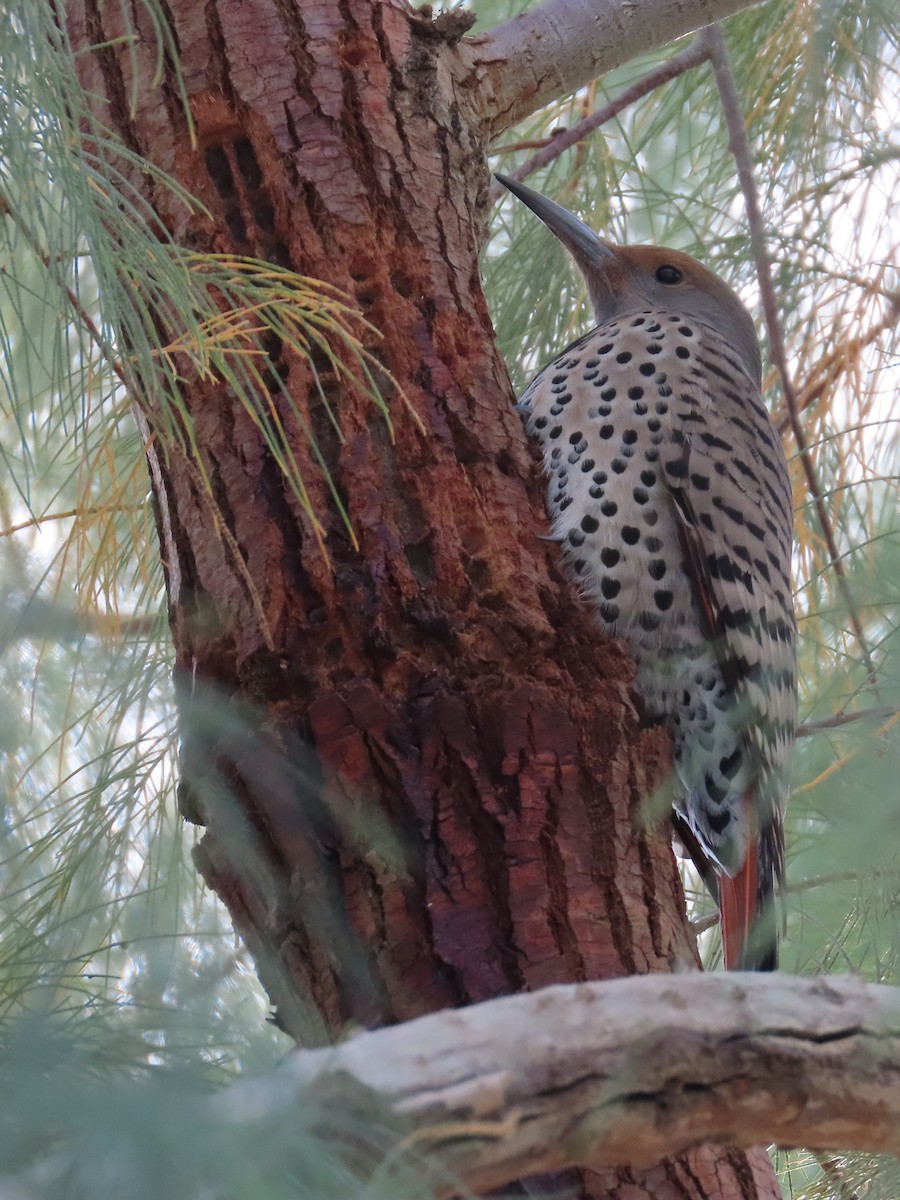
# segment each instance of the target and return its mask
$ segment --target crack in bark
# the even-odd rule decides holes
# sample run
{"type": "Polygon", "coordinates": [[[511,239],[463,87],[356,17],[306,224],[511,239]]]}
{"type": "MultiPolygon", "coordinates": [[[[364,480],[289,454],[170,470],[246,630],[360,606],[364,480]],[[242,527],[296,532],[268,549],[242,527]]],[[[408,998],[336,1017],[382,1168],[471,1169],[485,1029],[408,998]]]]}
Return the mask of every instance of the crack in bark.
{"type": "MultiPolygon", "coordinates": [[[[548,887],[549,901],[547,912],[547,920],[558,951],[565,960],[570,978],[577,981],[586,980],[587,974],[584,959],[578,948],[578,941],[569,917],[567,876],[561,852],[556,839],[559,821],[559,807],[553,792],[548,790],[546,815],[539,839],[542,860],[548,887]]],[[[562,787],[557,763],[557,788],[562,787]]]]}
{"type": "Polygon", "coordinates": [[[666,1177],[677,1190],[678,1195],[685,1198],[685,1200],[690,1200],[693,1195],[702,1194],[703,1190],[700,1178],[691,1168],[688,1162],[668,1160],[665,1164],[665,1171],[666,1177]],[[684,1182],[679,1173],[678,1166],[683,1168],[685,1174],[692,1185],[692,1189],[685,1186],[684,1182]]]}
{"type": "MultiPolygon", "coordinates": [[[[227,51],[227,40],[220,20],[218,0],[206,0],[204,7],[204,14],[209,46],[215,56],[217,69],[212,69],[209,74],[214,77],[229,108],[233,111],[237,111],[239,103],[235,87],[232,81],[227,51]]],[[[172,27],[177,31],[177,23],[172,27]]]]}
{"type": "Polygon", "coordinates": [[[109,44],[112,40],[105,30],[101,11],[102,5],[96,0],[84,0],[84,15],[89,38],[94,47],[93,54],[100,67],[110,107],[109,116],[110,125],[114,126],[130,151],[140,157],[143,151],[134,123],[131,118],[125,83],[114,45],[109,44]]]}
{"type": "MultiPolygon", "coordinates": [[[[388,102],[394,122],[394,127],[401,145],[407,165],[413,172],[417,168],[407,133],[405,119],[397,100],[396,94],[402,94],[407,88],[402,72],[396,62],[384,26],[383,12],[381,6],[375,4],[372,8],[372,26],[381,58],[391,77],[392,87],[388,96],[388,102]]],[[[398,171],[398,183],[401,178],[398,171]]]]}
{"type": "Polygon", "coordinates": [[[633,945],[633,927],[617,884],[619,866],[618,855],[608,835],[604,836],[600,830],[609,831],[617,826],[617,815],[605,790],[595,782],[592,789],[590,808],[595,817],[591,827],[591,837],[594,850],[593,861],[597,864],[594,879],[604,892],[611,936],[624,974],[633,974],[637,968],[633,945]]]}
{"type": "MultiPolygon", "coordinates": [[[[844,1029],[824,1032],[820,1034],[809,1031],[798,1031],[797,1029],[763,1028],[754,1031],[754,1037],[770,1037],[781,1040],[793,1040],[806,1042],[817,1045],[824,1045],[834,1042],[841,1042],[858,1036],[863,1033],[868,1037],[878,1037],[877,1032],[864,1029],[858,1025],[844,1029]]],[[[744,1034],[736,1034],[731,1038],[723,1038],[723,1044],[736,1043],[746,1039],[744,1034]]],[[[895,1034],[888,1034],[887,1038],[892,1041],[895,1034]]]]}

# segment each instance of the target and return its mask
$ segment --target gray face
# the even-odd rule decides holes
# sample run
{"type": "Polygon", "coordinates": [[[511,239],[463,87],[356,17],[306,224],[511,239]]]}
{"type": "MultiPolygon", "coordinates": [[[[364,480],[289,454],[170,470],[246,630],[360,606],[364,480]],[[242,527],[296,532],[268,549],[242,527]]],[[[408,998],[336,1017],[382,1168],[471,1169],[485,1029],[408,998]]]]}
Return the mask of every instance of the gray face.
{"type": "Polygon", "coordinates": [[[591,262],[575,257],[586,279],[598,323],[644,308],[672,311],[717,329],[736,350],[742,367],[757,386],[761,385],[761,359],[758,340],[752,318],[731,288],[722,280],[694,259],[679,251],[653,246],[609,247],[591,262]]]}

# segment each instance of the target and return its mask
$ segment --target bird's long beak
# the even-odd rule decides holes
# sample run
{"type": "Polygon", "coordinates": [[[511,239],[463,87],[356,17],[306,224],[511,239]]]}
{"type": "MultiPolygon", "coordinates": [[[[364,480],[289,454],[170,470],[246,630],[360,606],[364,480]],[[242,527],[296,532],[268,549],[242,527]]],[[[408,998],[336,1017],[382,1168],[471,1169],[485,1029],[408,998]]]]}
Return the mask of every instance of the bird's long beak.
{"type": "Polygon", "coordinates": [[[615,253],[614,248],[572,213],[553,201],[521,183],[498,173],[495,178],[519,199],[560,239],[583,269],[606,264],[615,253]]]}

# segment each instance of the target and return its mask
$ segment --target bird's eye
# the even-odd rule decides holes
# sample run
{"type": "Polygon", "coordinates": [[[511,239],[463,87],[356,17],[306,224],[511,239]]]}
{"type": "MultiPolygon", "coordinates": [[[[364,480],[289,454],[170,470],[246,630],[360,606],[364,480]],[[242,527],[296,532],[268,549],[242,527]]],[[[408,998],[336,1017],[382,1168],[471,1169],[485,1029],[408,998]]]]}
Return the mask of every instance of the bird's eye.
{"type": "Polygon", "coordinates": [[[656,280],[662,284],[667,285],[675,285],[681,282],[683,278],[683,274],[680,269],[670,264],[663,264],[656,269],[655,276],[656,280]]]}

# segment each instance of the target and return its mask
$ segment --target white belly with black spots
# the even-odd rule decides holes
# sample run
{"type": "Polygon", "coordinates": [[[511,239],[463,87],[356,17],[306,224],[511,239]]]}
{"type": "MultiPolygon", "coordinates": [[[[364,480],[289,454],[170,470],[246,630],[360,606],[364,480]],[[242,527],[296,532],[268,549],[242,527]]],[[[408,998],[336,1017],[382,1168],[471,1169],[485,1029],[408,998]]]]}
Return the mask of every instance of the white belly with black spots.
{"type": "Polygon", "coordinates": [[[548,503],[554,534],[561,542],[569,567],[594,605],[604,631],[627,642],[638,667],[637,685],[649,710],[664,719],[674,740],[676,768],[685,788],[684,808],[704,846],[729,870],[742,862],[747,833],[742,796],[747,789],[784,791],[779,772],[793,728],[793,623],[788,575],[791,531],[790,495],[782,462],[776,471],[768,460],[774,434],[756,388],[715,332],[672,313],[636,312],[589,333],[542,371],[521,398],[528,433],[540,441],[549,482],[548,503]],[[716,575],[731,651],[743,673],[740,693],[724,677],[683,558],[673,486],[683,487],[695,501],[709,569],[716,575]],[[757,738],[761,754],[748,753],[751,738],[757,738]]]}
{"type": "Polygon", "coordinates": [[[635,316],[641,323],[623,331],[618,324],[597,329],[544,371],[523,396],[522,403],[533,403],[526,430],[540,439],[549,480],[548,505],[555,535],[561,540],[570,567],[596,606],[602,624],[610,635],[625,638],[631,645],[655,648],[681,640],[696,641],[698,630],[686,587],[673,511],[660,466],[661,447],[672,442],[672,424],[679,404],[666,369],[673,329],[650,317],[635,316]]]}

